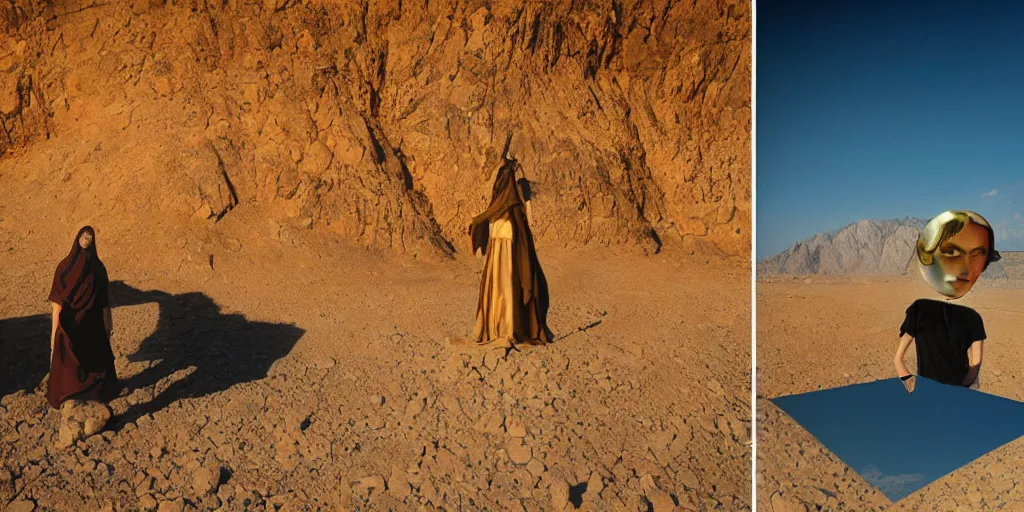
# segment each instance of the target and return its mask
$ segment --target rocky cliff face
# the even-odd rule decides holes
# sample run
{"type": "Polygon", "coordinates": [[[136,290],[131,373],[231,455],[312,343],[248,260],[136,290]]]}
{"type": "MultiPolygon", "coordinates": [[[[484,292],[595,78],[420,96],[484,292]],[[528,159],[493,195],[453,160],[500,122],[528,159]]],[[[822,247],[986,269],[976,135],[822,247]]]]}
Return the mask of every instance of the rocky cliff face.
{"type": "Polygon", "coordinates": [[[467,224],[488,203],[491,181],[507,133],[515,134],[511,147],[532,183],[534,233],[544,243],[558,245],[621,245],[653,252],[669,241],[702,240],[731,255],[749,253],[751,22],[749,2],[721,0],[589,1],[555,2],[458,1],[304,2],[281,0],[223,2],[146,0],[108,2],[13,0],[0,6],[0,27],[7,37],[0,47],[0,169],[9,170],[45,140],[50,154],[12,179],[32,181],[42,197],[74,189],[80,215],[116,215],[139,219],[159,215],[217,221],[241,203],[312,229],[331,230],[363,244],[417,254],[447,254],[468,249],[467,224]]]}
{"type": "Polygon", "coordinates": [[[757,270],[758,274],[817,274],[834,275],[867,274],[899,275],[907,272],[918,236],[926,221],[914,218],[880,221],[872,220],[862,220],[848,225],[833,233],[821,234],[795,244],[782,253],[758,263],[757,270]]]}

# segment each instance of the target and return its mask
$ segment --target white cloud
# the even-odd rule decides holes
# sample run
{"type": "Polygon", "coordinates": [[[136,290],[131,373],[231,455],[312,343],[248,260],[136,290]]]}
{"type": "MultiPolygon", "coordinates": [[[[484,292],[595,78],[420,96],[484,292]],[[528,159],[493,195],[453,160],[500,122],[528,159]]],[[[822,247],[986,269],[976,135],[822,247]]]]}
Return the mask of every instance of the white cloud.
{"type": "Polygon", "coordinates": [[[983,197],[989,197],[996,196],[998,192],[998,190],[996,189],[992,189],[992,190],[986,193],[982,194],[983,197]]]}
{"type": "Polygon", "coordinates": [[[870,465],[860,472],[861,476],[888,496],[905,496],[915,491],[921,487],[926,483],[924,475],[919,473],[909,474],[885,475],[874,466],[870,465]]]}

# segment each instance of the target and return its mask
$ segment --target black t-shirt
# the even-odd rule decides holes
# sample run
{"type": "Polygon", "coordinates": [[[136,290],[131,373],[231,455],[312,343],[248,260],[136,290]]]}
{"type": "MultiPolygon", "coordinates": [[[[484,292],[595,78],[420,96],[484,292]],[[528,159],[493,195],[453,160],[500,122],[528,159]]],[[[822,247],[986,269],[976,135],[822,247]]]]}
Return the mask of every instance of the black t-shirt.
{"type": "Polygon", "coordinates": [[[969,370],[968,348],[976,341],[982,340],[986,338],[982,317],[971,308],[942,301],[919,299],[907,309],[905,319],[900,330],[900,337],[906,332],[915,338],[918,366],[918,375],[947,384],[961,386],[969,370]]]}

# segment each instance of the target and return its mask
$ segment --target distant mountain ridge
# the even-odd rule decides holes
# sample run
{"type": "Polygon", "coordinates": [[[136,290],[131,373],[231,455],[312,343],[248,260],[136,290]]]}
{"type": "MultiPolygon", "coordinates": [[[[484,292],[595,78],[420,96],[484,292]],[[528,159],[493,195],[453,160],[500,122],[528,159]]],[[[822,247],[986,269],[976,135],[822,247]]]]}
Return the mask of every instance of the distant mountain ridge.
{"type": "Polygon", "coordinates": [[[916,217],[908,217],[901,219],[876,220],[864,219],[830,232],[819,234],[794,244],[783,252],[759,262],[756,269],[759,274],[834,275],[868,274],[897,275],[905,274],[910,266],[914,246],[921,230],[927,221],[916,217]]]}
{"type": "MultiPolygon", "coordinates": [[[[917,271],[913,251],[918,235],[927,220],[911,217],[901,219],[879,220],[867,219],[852,223],[833,231],[816,235],[796,243],[781,253],[757,262],[758,275],[830,275],[834,276],[853,275],[904,275],[917,271]]],[[[984,280],[1000,279],[1024,280],[1024,252],[1000,250],[1001,260],[990,265],[983,275],[984,280]]]]}

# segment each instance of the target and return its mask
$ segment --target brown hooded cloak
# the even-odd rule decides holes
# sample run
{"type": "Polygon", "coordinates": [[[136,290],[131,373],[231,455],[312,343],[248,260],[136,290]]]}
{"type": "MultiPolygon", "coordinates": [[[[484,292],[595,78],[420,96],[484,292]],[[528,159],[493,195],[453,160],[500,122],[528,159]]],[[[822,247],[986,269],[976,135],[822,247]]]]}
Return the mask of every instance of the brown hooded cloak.
{"type": "Polygon", "coordinates": [[[491,203],[486,210],[474,218],[469,228],[474,252],[479,249],[484,251],[486,262],[478,300],[477,343],[485,343],[490,341],[487,327],[488,319],[498,315],[504,315],[508,312],[494,309],[511,307],[512,336],[517,343],[542,344],[551,342],[551,336],[546,324],[549,297],[547,283],[536,254],[533,237],[525,213],[525,202],[522,191],[516,182],[515,173],[518,163],[513,159],[506,159],[500,168],[493,186],[491,203]],[[510,260],[511,284],[511,296],[503,300],[492,295],[502,287],[497,285],[496,271],[502,273],[507,266],[497,261],[497,251],[491,239],[491,224],[499,221],[508,221],[511,225],[511,254],[507,256],[510,260]]]}
{"type": "Polygon", "coordinates": [[[96,400],[108,401],[117,395],[118,381],[114,366],[114,355],[105,329],[103,313],[109,306],[108,277],[105,267],[97,255],[95,233],[89,225],[76,234],[70,253],[60,263],[55,272],[48,300],[62,306],[51,361],[47,400],[53,408],[59,408],[63,402],[69,399],[96,400]],[[84,232],[93,233],[93,241],[88,249],[82,249],[78,241],[84,232]]]}

